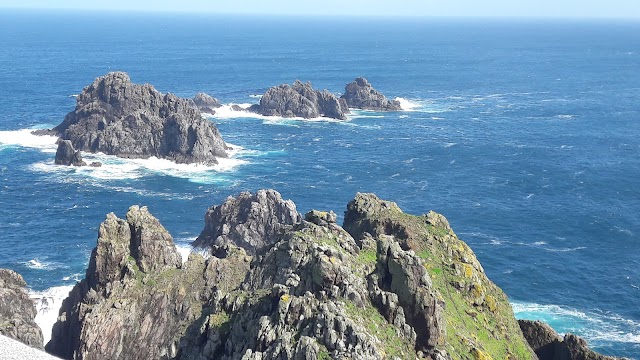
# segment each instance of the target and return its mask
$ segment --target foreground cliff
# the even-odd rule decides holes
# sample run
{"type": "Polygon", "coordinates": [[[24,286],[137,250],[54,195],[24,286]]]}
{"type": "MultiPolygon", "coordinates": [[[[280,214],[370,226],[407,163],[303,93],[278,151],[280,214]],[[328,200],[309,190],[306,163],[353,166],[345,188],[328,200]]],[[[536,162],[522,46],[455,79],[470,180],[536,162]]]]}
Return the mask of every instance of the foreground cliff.
{"type": "MultiPolygon", "coordinates": [[[[132,83],[128,75],[122,72],[113,72],[98,78],[78,95],[76,109],[66,115],[63,122],[51,130],[35,132],[57,135],[64,140],[70,140],[76,150],[103,153],[128,158],[144,158],[155,157],[168,159],[180,163],[194,163],[217,164],[216,158],[227,157],[227,147],[214,124],[203,118],[194,101],[180,98],[172,94],[162,94],[149,84],[140,85],[132,83]]],[[[196,100],[202,100],[200,95],[196,100]]]]}
{"type": "Polygon", "coordinates": [[[11,270],[4,269],[0,269],[0,334],[19,341],[34,348],[43,349],[43,335],[41,330],[35,322],[36,308],[34,303],[27,293],[26,284],[22,276],[11,270]]]}
{"type": "Polygon", "coordinates": [[[193,254],[182,264],[168,231],[144,208],[132,207],[124,220],[110,214],[100,227],[97,248],[93,251],[85,279],[76,286],[64,302],[47,351],[67,359],[345,359],[537,359],[522,333],[504,293],[487,278],[471,249],[455,235],[444,217],[433,212],[420,216],[405,215],[395,203],[380,200],[373,194],[358,194],[348,205],[343,228],[336,223],[336,215],[331,212],[311,211],[301,218],[292,203],[273,190],[263,190],[255,194],[245,193],[209,210],[200,245],[209,250],[207,258],[193,254]]]}

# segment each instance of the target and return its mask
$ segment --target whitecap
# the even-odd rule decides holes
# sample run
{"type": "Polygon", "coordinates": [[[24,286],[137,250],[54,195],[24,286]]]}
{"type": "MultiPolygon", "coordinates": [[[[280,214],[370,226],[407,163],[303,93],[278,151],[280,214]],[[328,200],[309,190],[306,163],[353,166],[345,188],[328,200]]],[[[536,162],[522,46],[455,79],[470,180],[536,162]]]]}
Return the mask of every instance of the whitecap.
{"type": "Polygon", "coordinates": [[[66,285],[64,286],[58,286],[49,288],[43,291],[31,291],[29,294],[34,301],[36,306],[37,312],[35,319],[36,324],[41,328],[43,335],[45,345],[51,338],[52,328],[57,319],[59,311],[63,301],[72,289],[74,285],[66,285]]]}
{"type": "Polygon", "coordinates": [[[57,147],[56,143],[58,138],[55,136],[43,135],[45,136],[34,135],[32,132],[37,129],[20,129],[22,130],[0,131],[0,145],[11,146],[17,146],[38,149],[49,152],[55,152],[57,147]]]}
{"type": "Polygon", "coordinates": [[[402,110],[405,111],[414,111],[419,108],[423,106],[415,100],[411,100],[404,98],[400,97],[396,97],[395,100],[399,102],[402,110]]]}
{"type": "Polygon", "coordinates": [[[566,248],[544,248],[544,250],[551,252],[572,252],[586,249],[588,247],[581,246],[580,247],[566,248]]]}
{"type": "Polygon", "coordinates": [[[449,142],[447,143],[446,143],[442,146],[445,148],[449,148],[454,146],[458,144],[454,142],[449,142]]]}
{"type": "Polygon", "coordinates": [[[539,320],[547,322],[557,331],[561,333],[571,332],[583,337],[589,342],[597,345],[597,342],[609,342],[640,343],[640,322],[630,319],[623,318],[619,315],[610,313],[604,313],[598,310],[588,311],[583,311],[569,307],[550,304],[527,303],[518,301],[512,301],[511,303],[515,316],[520,319],[539,320]]]}
{"type": "Polygon", "coordinates": [[[47,270],[45,271],[54,270],[59,268],[66,267],[65,266],[59,263],[46,261],[41,259],[36,258],[20,263],[23,265],[29,268],[29,269],[38,270],[47,270]]]}
{"type": "Polygon", "coordinates": [[[576,117],[576,115],[566,114],[562,114],[555,116],[560,119],[572,119],[576,117]]]}
{"type": "Polygon", "coordinates": [[[259,99],[263,97],[263,94],[253,94],[248,96],[251,98],[257,98],[259,99]]]}

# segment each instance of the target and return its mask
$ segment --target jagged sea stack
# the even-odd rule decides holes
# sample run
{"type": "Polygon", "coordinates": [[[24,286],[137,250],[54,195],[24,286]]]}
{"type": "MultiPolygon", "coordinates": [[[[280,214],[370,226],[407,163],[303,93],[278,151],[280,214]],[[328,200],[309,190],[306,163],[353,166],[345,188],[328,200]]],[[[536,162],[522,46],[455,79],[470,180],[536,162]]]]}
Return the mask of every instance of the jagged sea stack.
{"type": "Polygon", "coordinates": [[[11,270],[4,269],[0,269],[0,334],[12,338],[32,347],[40,349],[43,349],[43,335],[41,330],[34,320],[36,315],[36,308],[34,303],[27,293],[26,284],[21,275],[11,270]]]}
{"type": "Polygon", "coordinates": [[[381,93],[372,87],[372,86],[364,77],[359,77],[345,86],[345,92],[341,97],[347,104],[350,108],[379,111],[398,111],[402,110],[400,102],[396,100],[389,100],[381,93]]]}
{"type": "Polygon", "coordinates": [[[201,112],[211,114],[215,114],[215,109],[222,106],[219,101],[215,98],[205,93],[197,93],[193,100],[197,107],[201,112]]]}
{"type": "Polygon", "coordinates": [[[305,83],[297,80],[292,85],[284,84],[272,87],[262,96],[259,106],[250,109],[266,116],[299,117],[307,119],[311,118],[324,117],[342,120],[347,120],[346,116],[349,112],[347,103],[326,90],[314,90],[309,82],[305,83]]]}
{"type": "Polygon", "coordinates": [[[76,166],[84,166],[87,164],[83,161],[80,150],[75,150],[70,140],[63,140],[59,142],[55,158],[55,165],[76,166]]]}
{"type": "MultiPolygon", "coordinates": [[[[76,150],[103,153],[128,158],[144,158],[155,157],[167,159],[180,163],[193,163],[216,164],[219,157],[227,157],[227,147],[215,125],[208,120],[204,119],[192,100],[180,98],[172,94],[162,94],[149,84],[140,85],[132,83],[128,75],[123,72],[113,72],[96,79],[79,94],[75,110],[66,115],[64,121],[49,132],[71,141],[76,150]]],[[[35,133],[48,133],[40,131],[35,133]]]]}

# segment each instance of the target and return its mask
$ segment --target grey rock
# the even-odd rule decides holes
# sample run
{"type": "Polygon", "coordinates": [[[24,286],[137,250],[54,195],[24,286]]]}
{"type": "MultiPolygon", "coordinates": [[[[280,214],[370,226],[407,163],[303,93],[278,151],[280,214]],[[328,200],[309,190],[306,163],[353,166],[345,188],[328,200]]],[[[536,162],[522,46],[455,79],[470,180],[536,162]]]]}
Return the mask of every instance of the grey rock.
{"type": "Polygon", "coordinates": [[[345,92],[341,97],[350,108],[379,111],[398,111],[402,110],[399,102],[395,100],[389,100],[381,93],[373,88],[369,82],[364,77],[359,77],[345,86],[345,92]]]}
{"type": "Polygon", "coordinates": [[[297,211],[294,203],[290,200],[283,200],[280,194],[274,190],[260,190],[253,194],[243,191],[237,198],[229,197],[222,205],[210,207],[205,216],[205,226],[201,233],[192,245],[201,248],[210,248],[216,245],[232,244],[245,249],[250,254],[254,254],[265,246],[273,244],[286,227],[300,222],[301,217],[297,211]]]}
{"type": "Polygon", "coordinates": [[[215,109],[221,107],[220,102],[216,99],[205,93],[197,93],[193,100],[196,106],[200,111],[204,113],[215,114],[215,109]]]}
{"type": "Polygon", "coordinates": [[[167,159],[180,163],[193,163],[216,164],[219,157],[227,157],[226,146],[214,124],[204,119],[192,100],[183,99],[171,94],[162,94],[148,84],[140,85],[132,83],[128,75],[122,72],[113,72],[96,79],[93,83],[85,88],[77,98],[77,104],[75,110],[66,115],[63,122],[50,131],[40,131],[35,134],[54,133],[66,140],[70,140],[75,148],[82,151],[97,152],[128,158],[148,158],[153,156],[167,159]]]}
{"type": "MultiPolygon", "coordinates": [[[[297,80],[292,85],[284,84],[272,87],[262,96],[257,113],[267,116],[296,117],[309,118],[325,117],[345,120],[346,116],[349,112],[346,102],[340,100],[333,94],[326,90],[321,91],[313,89],[310,82],[305,83],[297,80]]],[[[253,107],[250,111],[257,110],[253,107]]]]}
{"type": "Polygon", "coordinates": [[[34,348],[43,349],[43,333],[34,320],[37,313],[35,305],[33,301],[29,296],[27,292],[26,284],[22,276],[12,270],[4,269],[0,269],[0,334],[19,341],[34,348]]]}
{"type": "Polygon", "coordinates": [[[588,348],[587,342],[583,339],[573,334],[565,334],[564,339],[559,335],[548,325],[540,321],[522,320],[518,320],[520,327],[525,338],[540,360],[615,360],[618,358],[602,355],[597,353],[588,348]]]}
{"type": "Polygon", "coordinates": [[[92,162],[88,165],[91,167],[102,167],[103,164],[100,162],[92,162]]]}
{"type": "Polygon", "coordinates": [[[71,141],[67,140],[63,140],[59,142],[55,158],[55,164],[60,165],[71,166],[69,165],[78,166],[86,166],[86,163],[83,161],[80,150],[76,151],[72,145],[71,141]]]}

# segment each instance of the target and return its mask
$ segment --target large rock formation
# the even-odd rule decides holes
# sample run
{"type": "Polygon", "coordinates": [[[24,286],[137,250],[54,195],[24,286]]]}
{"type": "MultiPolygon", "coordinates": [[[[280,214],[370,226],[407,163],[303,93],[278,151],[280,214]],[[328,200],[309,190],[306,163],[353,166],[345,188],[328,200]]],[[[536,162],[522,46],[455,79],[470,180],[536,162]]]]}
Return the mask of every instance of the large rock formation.
{"type": "Polygon", "coordinates": [[[70,140],[75,148],[82,151],[97,152],[128,158],[146,158],[154,156],[171,160],[180,163],[194,163],[217,164],[216,157],[227,157],[226,146],[214,124],[204,119],[192,100],[183,99],[171,94],[162,94],[148,84],[140,85],[132,83],[128,75],[122,72],[112,72],[97,79],[78,96],[75,110],[66,115],[64,121],[49,132],[35,132],[55,134],[66,140],[70,140]]]}
{"type": "Polygon", "coordinates": [[[197,93],[193,100],[195,104],[200,111],[204,113],[215,114],[215,109],[222,106],[218,100],[205,93],[197,93]]]}
{"type": "Polygon", "coordinates": [[[244,191],[236,198],[229,196],[222,205],[211,207],[205,215],[205,226],[198,238],[194,241],[193,246],[203,248],[231,244],[244,248],[248,253],[252,254],[268,245],[272,245],[287,226],[300,222],[301,218],[297,211],[294,203],[290,200],[283,200],[280,194],[273,190],[260,190],[253,194],[244,191]]]}
{"type": "Polygon", "coordinates": [[[573,334],[565,334],[564,338],[560,337],[551,327],[544,323],[539,321],[519,320],[519,324],[523,334],[533,349],[540,360],[616,360],[616,358],[599,354],[589,349],[585,340],[573,334]]]}
{"type": "Polygon", "coordinates": [[[30,299],[26,289],[26,284],[22,276],[11,270],[4,269],[0,269],[0,334],[12,338],[32,347],[42,349],[43,347],[43,333],[34,320],[37,313],[35,305],[32,299],[30,299]]]}
{"type": "Polygon", "coordinates": [[[80,150],[75,150],[70,140],[63,140],[59,142],[55,158],[55,164],[60,165],[71,166],[69,165],[78,166],[84,166],[87,164],[83,161],[80,150]]]}
{"type": "Polygon", "coordinates": [[[389,100],[381,93],[373,88],[369,82],[364,77],[360,77],[345,86],[345,93],[341,96],[341,100],[345,100],[346,104],[351,108],[379,111],[398,111],[402,110],[400,102],[396,100],[389,100]]]}
{"type": "Polygon", "coordinates": [[[305,84],[298,80],[292,85],[284,84],[272,87],[268,89],[261,99],[258,107],[251,107],[250,110],[266,116],[296,117],[309,118],[325,117],[346,120],[346,116],[349,112],[347,104],[344,100],[338,98],[333,94],[326,90],[321,91],[313,89],[309,81],[305,84]]]}
{"type": "MultiPolygon", "coordinates": [[[[370,194],[358,194],[348,207],[343,228],[335,223],[335,213],[312,211],[302,220],[291,221],[297,213],[286,207],[291,216],[272,218],[280,224],[277,234],[252,227],[272,228],[253,220],[265,217],[247,217],[248,236],[265,236],[254,246],[263,246],[259,251],[241,237],[231,236],[211,247],[211,256],[207,260],[194,253],[182,266],[167,231],[145,210],[133,207],[124,221],[110,214],[100,228],[97,248],[93,252],[86,278],[76,286],[64,304],[47,349],[64,358],[84,359],[167,358],[186,359],[416,359],[536,359],[523,337],[505,295],[487,279],[472,251],[453,233],[444,217],[433,212],[419,217],[405,214],[393,203],[383,201],[370,194]],[[242,247],[257,254],[251,258],[242,247]]],[[[281,206],[281,198],[271,191],[229,199],[220,208],[221,218],[237,229],[246,208],[265,214],[264,206],[281,206]]]]}

